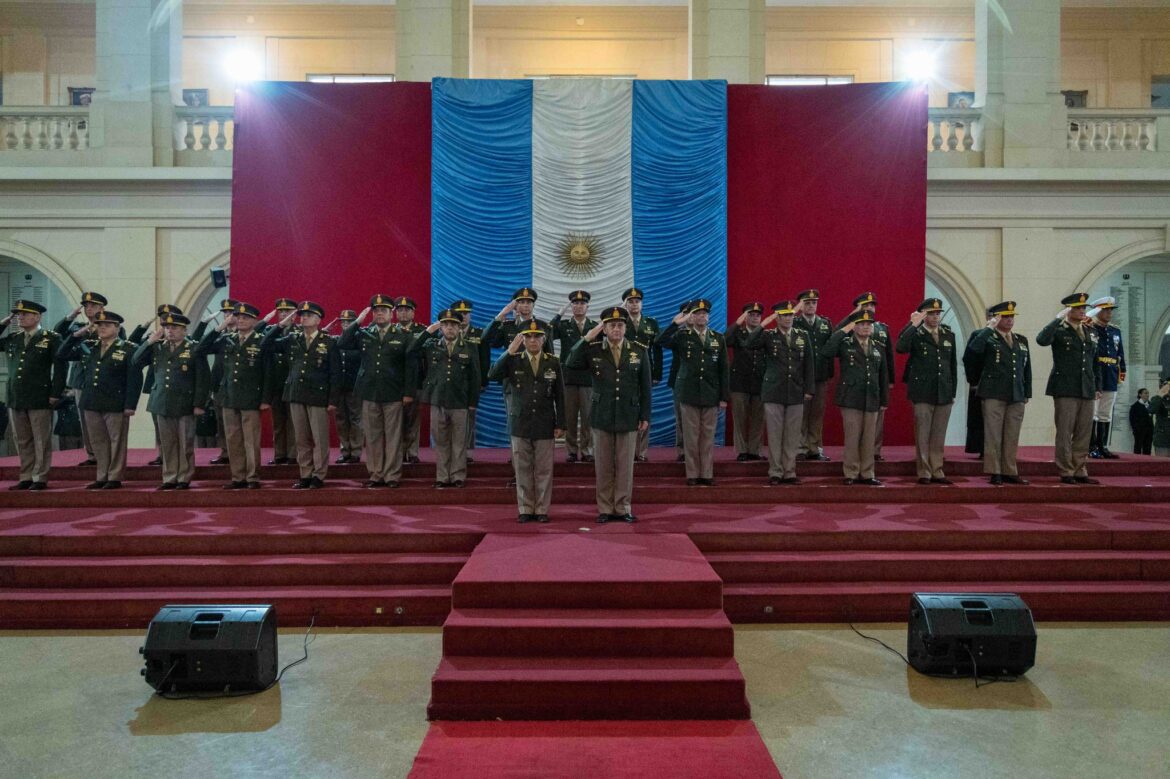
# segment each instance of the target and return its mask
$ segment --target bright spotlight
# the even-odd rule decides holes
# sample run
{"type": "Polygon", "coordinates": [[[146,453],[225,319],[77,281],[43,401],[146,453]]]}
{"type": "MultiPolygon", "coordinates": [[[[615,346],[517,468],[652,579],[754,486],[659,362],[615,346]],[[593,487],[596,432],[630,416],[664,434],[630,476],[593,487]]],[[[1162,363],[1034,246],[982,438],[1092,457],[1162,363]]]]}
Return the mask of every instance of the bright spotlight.
{"type": "Polygon", "coordinates": [[[258,56],[253,52],[243,49],[237,49],[228,53],[224,61],[224,70],[235,83],[243,83],[260,80],[264,77],[264,71],[263,64],[258,56]]]}
{"type": "Polygon", "coordinates": [[[913,81],[928,81],[935,77],[935,53],[925,50],[907,52],[903,59],[903,79],[913,81]]]}

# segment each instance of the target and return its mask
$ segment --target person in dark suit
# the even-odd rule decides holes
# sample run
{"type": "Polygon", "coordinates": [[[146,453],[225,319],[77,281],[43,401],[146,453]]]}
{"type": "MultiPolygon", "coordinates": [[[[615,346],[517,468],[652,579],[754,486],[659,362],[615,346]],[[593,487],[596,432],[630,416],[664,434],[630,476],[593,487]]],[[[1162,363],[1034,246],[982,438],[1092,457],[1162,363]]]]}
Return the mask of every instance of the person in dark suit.
{"type": "Polygon", "coordinates": [[[1150,404],[1150,397],[1148,388],[1140,388],[1138,392],[1138,398],[1129,409],[1129,420],[1134,439],[1133,453],[1151,455],[1154,427],[1150,404]]]}

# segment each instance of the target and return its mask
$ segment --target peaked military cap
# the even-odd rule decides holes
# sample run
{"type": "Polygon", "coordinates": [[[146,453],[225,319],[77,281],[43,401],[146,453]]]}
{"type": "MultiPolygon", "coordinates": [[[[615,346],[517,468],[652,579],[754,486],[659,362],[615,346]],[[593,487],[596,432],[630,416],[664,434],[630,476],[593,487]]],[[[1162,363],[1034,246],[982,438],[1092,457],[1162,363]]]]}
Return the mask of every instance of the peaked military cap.
{"type": "Polygon", "coordinates": [[[616,306],[612,306],[604,309],[601,313],[601,322],[619,321],[627,322],[629,318],[629,314],[624,308],[616,306]]]}
{"type": "Polygon", "coordinates": [[[406,307],[412,309],[416,309],[415,301],[409,297],[405,296],[399,296],[394,299],[394,307],[406,307]]]}
{"type": "Polygon", "coordinates": [[[710,312],[712,307],[710,300],[700,298],[692,301],[691,304],[691,313],[705,311],[710,312]]]}
{"type": "Polygon", "coordinates": [[[338,316],[339,320],[349,322],[357,319],[357,311],[350,309],[343,309],[338,316]]]}
{"type": "Polygon", "coordinates": [[[319,304],[311,301],[303,301],[298,307],[298,313],[302,315],[307,314],[315,314],[318,316],[323,318],[325,314],[324,308],[319,304]]]}
{"type": "Polygon", "coordinates": [[[22,299],[15,302],[11,311],[14,313],[35,313],[42,314],[46,311],[46,307],[34,301],[22,299]]]}
{"type": "Polygon", "coordinates": [[[772,306],[772,311],[779,315],[784,315],[795,314],[796,301],[790,300],[784,300],[779,302],[778,302],[772,306]]]}
{"type": "Polygon", "coordinates": [[[743,305],[742,311],[746,313],[762,313],[764,309],[762,302],[751,302],[743,305]]]}
{"type": "Polygon", "coordinates": [[[379,293],[371,297],[369,305],[372,308],[381,307],[392,308],[394,304],[392,300],[389,296],[379,293]]]}
{"type": "Polygon", "coordinates": [[[688,300],[683,302],[679,305],[679,313],[689,313],[692,307],[693,301],[688,300]]]}
{"type": "Polygon", "coordinates": [[[644,299],[644,295],[641,289],[635,287],[631,287],[622,293],[622,300],[624,301],[628,299],[633,298],[641,300],[644,299]]]}
{"type": "Polygon", "coordinates": [[[124,322],[124,318],[119,314],[109,311],[102,311],[92,320],[96,323],[108,323],[121,324],[124,322]]]}
{"type": "Polygon", "coordinates": [[[1003,301],[992,306],[987,310],[992,317],[999,316],[1009,316],[1013,317],[1016,316],[1016,301],[1003,301]]]}
{"type": "Polygon", "coordinates": [[[259,318],[260,314],[258,307],[242,302],[237,302],[234,312],[237,315],[249,316],[253,318],[259,318]]]}
{"type": "Polygon", "coordinates": [[[450,322],[458,324],[462,324],[462,318],[460,314],[453,309],[448,308],[443,310],[439,313],[438,320],[440,322],[450,322]]]}
{"type": "Polygon", "coordinates": [[[525,287],[516,291],[513,296],[513,300],[530,300],[534,302],[537,300],[537,294],[535,290],[529,287],[525,287]]]}
{"type": "Polygon", "coordinates": [[[96,292],[84,292],[81,299],[81,304],[90,303],[95,303],[103,306],[108,305],[108,299],[103,295],[96,292]]]}
{"type": "MultiPolygon", "coordinates": [[[[221,302],[220,307],[221,311],[225,313],[229,313],[233,311],[237,302],[234,299],[226,298],[221,302]]],[[[177,309],[176,309],[177,313],[183,313],[177,309]]]]}
{"type": "Polygon", "coordinates": [[[871,322],[875,321],[873,314],[873,312],[867,311],[858,311],[853,313],[849,316],[848,321],[852,323],[871,322]]]}
{"type": "Polygon", "coordinates": [[[575,290],[569,294],[568,299],[572,302],[589,302],[591,299],[591,294],[585,290],[575,290]]]}
{"type": "Polygon", "coordinates": [[[179,325],[186,326],[190,324],[190,319],[186,316],[182,314],[169,313],[161,316],[160,319],[160,324],[165,325],[179,325]]]}
{"type": "Polygon", "coordinates": [[[184,313],[181,308],[173,304],[168,304],[164,303],[159,305],[156,309],[156,315],[160,317],[167,315],[183,314],[184,313]]]}
{"type": "Polygon", "coordinates": [[[277,311],[287,311],[296,310],[298,306],[296,301],[290,298],[276,298],[275,307],[277,311]]]}
{"type": "Polygon", "coordinates": [[[1077,292],[1062,298],[1061,303],[1063,306],[1070,307],[1077,307],[1086,306],[1088,303],[1088,294],[1083,292],[1077,292]]]}
{"type": "Polygon", "coordinates": [[[1110,296],[1106,296],[1093,301],[1091,304],[1096,310],[1113,309],[1117,307],[1117,302],[1115,298],[1110,296]]]}
{"type": "Polygon", "coordinates": [[[801,291],[797,295],[798,304],[807,300],[818,301],[819,299],[819,290],[814,288],[801,291]]]}
{"type": "Polygon", "coordinates": [[[449,307],[450,309],[460,313],[470,313],[473,309],[473,302],[467,299],[460,299],[453,302],[449,307]]]}
{"type": "Polygon", "coordinates": [[[856,306],[869,303],[877,304],[876,298],[872,292],[864,292],[853,299],[853,305],[856,306]]]}
{"type": "Polygon", "coordinates": [[[937,298],[927,298],[920,303],[917,308],[917,312],[940,312],[944,309],[942,300],[937,298]]]}
{"type": "Polygon", "coordinates": [[[540,323],[535,319],[529,319],[519,331],[520,335],[544,335],[546,334],[540,323]]]}

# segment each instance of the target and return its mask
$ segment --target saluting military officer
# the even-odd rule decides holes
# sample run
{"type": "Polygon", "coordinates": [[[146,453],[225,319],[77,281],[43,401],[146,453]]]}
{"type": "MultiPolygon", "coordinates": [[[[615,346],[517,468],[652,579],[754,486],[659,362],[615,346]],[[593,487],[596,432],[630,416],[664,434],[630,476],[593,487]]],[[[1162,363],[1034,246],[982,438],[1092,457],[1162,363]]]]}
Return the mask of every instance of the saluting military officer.
{"type": "MultiPolygon", "coordinates": [[[[459,314],[462,319],[461,332],[463,339],[478,350],[481,369],[481,392],[487,385],[488,380],[486,368],[491,365],[491,347],[484,339],[484,329],[472,325],[473,302],[468,299],[459,299],[447,307],[459,314]]],[[[468,409],[467,446],[469,452],[475,448],[476,442],[476,409],[468,409]]],[[[469,453],[467,457],[468,462],[473,462],[473,457],[469,453]]]]}
{"type": "Polygon", "coordinates": [[[218,355],[223,372],[220,401],[232,479],[223,489],[260,489],[259,470],[261,454],[261,410],[271,407],[264,401],[269,393],[264,392],[267,375],[261,335],[258,328],[259,309],[247,303],[237,302],[233,313],[225,317],[218,327],[205,335],[196,347],[197,353],[218,355]]]}
{"type": "Polygon", "coordinates": [[[742,347],[761,353],[765,368],[761,386],[761,394],[767,423],[769,456],[769,484],[800,484],[795,470],[796,456],[802,441],[801,430],[805,403],[810,400],[815,389],[815,367],[809,333],[793,327],[796,310],[796,301],[786,300],[774,305],[770,316],[746,337],[742,347]],[[774,321],[778,324],[775,330],[764,329],[774,321]]]}
{"type": "Polygon", "coordinates": [[[679,314],[661,334],[658,340],[666,347],[679,342],[679,370],[675,383],[674,391],[680,402],[685,446],[687,485],[692,486],[712,486],[714,436],[719,410],[728,407],[729,377],[725,336],[708,328],[711,303],[708,299],[696,299],[687,315],[679,314]],[[687,330],[678,329],[684,321],[689,325],[687,330]]]}
{"type": "MultiPolygon", "coordinates": [[[[151,326],[160,318],[169,314],[183,314],[182,309],[172,304],[160,304],[156,310],[156,314],[144,323],[137,325],[126,339],[137,348],[145,341],[151,331],[151,326]]],[[[155,414],[151,414],[152,425],[154,430],[156,456],[146,464],[153,466],[162,466],[161,443],[159,424],[155,414]]],[[[154,386],[153,366],[148,366],[143,383],[142,393],[149,396],[154,386]]]]}
{"type": "Polygon", "coordinates": [[[465,485],[467,468],[466,451],[466,428],[469,409],[477,407],[481,384],[478,348],[464,341],[461,333],[462,317],[450,308],[439,313],[438,320],[413,338],[407,353],[422,353],[426,374],[419,400],[430,405],[430,426],[436,452],[436,488],[460,488],[465,485]]]}
{"type": "MultiPolygon", "coordinates": [[[[268,464],[293,464],[296,444],[289,403],[283,399],[283,389],[287,382],[289,373],[289,359],[286,351],[275,349],[268,349],[265,354],[267,376],[265,386],[271,388],[271,392],[266,394],[265,401],[271,410],[273,434],[273,458],[268,464]]],[[[298,303],[290,298],[278,298],[275,303],[276,321],[278,322],[296,312],[298,303]]],[[[297,328],[294,324],[289,330],[295,332],[297,328]]]]}
{"type": "Polygon", "coordinates": [[[917,472],[919,484],[951,484],[943,470],[946,431],[957,388],[957,348],[954,334],[950,327],[941,323],[943,308],[941,299],[931,297],[921,302],[899,335],[896,344],[896,351],[909,355],[902,379],[908,386],[908,395],[914,409],[917,472]]]}
{"type": "MultiPolygon", "coordinates": [[[[675,343],[670,347],[671,363],[666,384],[671,391],[674,418],[676,462],[685,462],[685,451],[681,409],[681,405],[677,395],[674,391],[680,364],[679,353],[682,341],[676,339],[675,343]]],[[[679,304],[678,314],[685,314],[689,312],[693,302],[689,300],[679,304]]],[[[657,336],[655,342],[655,348],[660,355],[664,350],[657,336]]],[[[687,329],[687,324],[685,320],[680,325],[680,330],[687,329]]]]}
{"type": "MultiPolygon", "coordinates": [[[[61,337],[64,344],[74,331],[94,324],[97,316],[108,304],[107,297],[97,292],[88,291],[82,294],[80,304],[58,323],[54,329],[61,337]],[[84,314],[86,322],[82,323],[75,321],[80,314],[84,314]]],[[[84,367],[79,360],[69,366],[66,385],[79,408],[83,385],[83,377],[84,367]]],[[[82,434],[82,442],[87,454],[87,459],[80,465],[96,465],[97,461],[93,447],[89,440],[89,435],[83,416],[81,428],[82,434]]],[[[89,340],[96,341],[93,337],[94,329],[89,327],[86,334],[89,340]]],[[[126,339],[125,331],[120,327],[116,334],[118,338],[126,339]]]]}
{"type": "Polygon", "coordinates": [[[730,385],[735,447],[738,461],[751,461],[764,459],[760,454],[764,425],[764,403],[761,396],[761,391],[765,367],[764,352],[746,347],[747,338],[760,329],[764,308],[762,302],[752,302],[744,305],[740,316],[727,336],[727,347],[733,350],[730,372],[730,385]]]}
{"type": "MultiPolygon", "coordinates": [[[[873,340],[883,352],[885,359],[885,368],[888,386],[892,386],[896,383],[894,339],[885,323],[877,320],[876,310],[877,304],[876,297],[873,292],[864,292],[853,299],[854,313],[867,310],[873,318],[873,340]]],[[[874,460],[879,461],[883,460],[882,447],[884,436],[884,428],[885,408],[878,412],[876,424],[874,450],[874,460]]],[[[836,329],[840,329],[849,321],[848,317],[837,324],[836,329]]]]}
{"type": "Polygon", "coordinates": [[[835,401],[842,414],[845,444],[843,469],[845,484],[882,485],[875,476],[874,457],[878,413],[889,405],[889,388],[886,347],[875,340],[873,313],[863,309],[854,312],[826,343],[821,356],[822,360],[838,360],[841,375],[837,385],[835,401]]]}
{"type": "Polygon", "coordinates": [[[802,419],[802,455],[797,459],[827,461],[828,457],[823,452],[823,423],[827,401],[828,385],[833,376],[833,359],[822,360],[820,355],[833,332],[833,325],[828,318],[818,315],[819,293],[818,289],[807,289],[798,293],[797,298],[799,310],[794,320],[794,327],[805,331],[808,336],[816,369],[816,386],[811,399],[806,402],[802,419]]]}
{"type": "MultiPolygon", "coordinates": [[[[354,391],[356,376],[361,360],[361,351],[353,348],[340,348],[339,340],[339,349],[341,368],[341,387],[335,419],[340,445],[340,454],[336,462],[340,464],[360,462],[363,445],[363,435],[361,423],[361,401],[354,391]]],[[[338,319],[342,332],[357,320],[357,311],[346,309],[339,312],[338,319]]]]}
{"type": "Polygon", "coordinates": [[[7,404],[20,463],[20,479],[10,490],[46,490],[52,455],[52,414],[65,389],[67,364],[57,356],[62,340],[59,334],[40,327],[45,307],[34,301],[21,299],[16,301],[9,316],[0,321],[0,344],[8,358],[7,404]],[[18,327],[13,333],[2,335],[15,317],[18,327]]]}
{"type": "Polygon", "coordinates": [[[1017,463],[1018,442],[1026,405],[1032,394],[1032,372],[1028,339],[1012,332],[1017,311],[1015,301],[1004,301],[989,308],[990,318],[985,327],[977,331],[969,341],[964,356],[964,365],[978,365],[980,369],[977,394],[981,401],[984,428],[983,437],[984,472],[992,484],[1029,484],[1027,480],[1019,477],[1017,463]]]}
{"type": "MultiPolygon", "coordinates": [[[[588,369],[564,369],[565,397],[565,438],[567,453],[567,462],[592,462],[592,435],[590,425],[590,417],[592,377],[588,369]]],[[[552,320],[550,338],[560,341],[560,355],[567,357],[575,343],[598,323],[587,315],[591,294],[584,290],[575,290],[569,294],[569,302],[552,320]],[[571,306],[572,316],[565,320],[564,315],[571,306]]],[[[524,330],[529,330],[526,323],[524,330]]]]}
{"type": "Polygon", "coordinates": [[[283,387],[270,387],[272,400],[277,392],[288,403],[294,430],[300,479],[292,485],[298,489],[315,489],[323,487],[329,464],[329,413],[335,411],[340,391],[340,357],[335,338],[319,329],[325,309],[315,302],[304,301],[275,327],[269,329],[263,336],[262,348],[287,355],[289,367],[288,377],[283,387]],[[300,331],[286,334],[295,316],[299,316],[300,331]]]}
{"type": "Polygon", "coordinates": [[[1045,393],[1053,397],[1056,429],[1055,461],[1063,484],[1096,484],[1100,482],[1088,476],[1086,467],[1089,451],[1094,404],[1101,392],[1101,372],[1097,358],[1097,335],[1086,316],[1088,293],[1078,292],[1061,299],[1061,304],[1066,307],[1038,334],[1036,341],[1039,346],[1052,346],[1053,364],[1045,393]]]}
{"type": "Polygon", "coordinates": [[[651,368],[649,354],[626,338],[628,314],[623,307],[609,307],[602,311],[600,321],[571,350],[565,366],[573,368],[589,368],[593,377],[593,406],[591,419],[596,480],[597,522],[603,524],[609,521],[636,522],[631,506],[634,461],[637,431],[648,428],[651,410],[651,368]],[[604,328],[605,337],[597,340],[604,328]]]}
{"type": "Polygon", "coordinates": [[[84,423],[93,446],[97,469],[96,478],[86,489],[120,489],[126,462],[128,422],[136,410],[142,384],[142,371],[133,366],[134,345],[121,338],[123,316],[102,308],[88,326],[75,329],[62,344],[58,353],[61,359],[80,361],[82,368],[82,387],[79,406],[84,416],[84,423]],[[86,340],[91,334],[96,334],[96,340],[86,340]]]}
{"type": "MultiPolygon", "coordinates": [[[[216,441],[221,451],[208,463],[214,465],[229,464],[229,456],[222,402],[222,389],[224,374],[223,366],[218,356],[213,356],[209,364],[211,385],[211,404],[214,410],[216,433],[216,441]]],[[[192,338],[197,342],[201,340],[211,320],[218,316],[234,322],[233,313],[238,302],[231,298],[226,298],[220,302],[220,311],[201,320],[197,326],[192,338]]]]}
{"type": "MultiPolygon", "coordinates": [[[[663,347],[656,342],[661,328],[654,317],[643,316],[644,295],[642,290],[636,287],[631,287],[622,293],[623,306],[629,315],[627,337],[650,355],[652,363],[651,370],[652,385],[656,386],[663,379],[663,347]]],[[[646,462],[649,448],[649,427],[638,432],[635,458],[635,462],[646,462]]],[[[681,436],[678,441],[681,452],[681,436]]]]}
{"type": "Polygon", "coordinates": [[[354,393],[362,403],[362,420],[369,477],[364,486],[368,488],[399,487],[404,459],[403,432],[404,407],[414,404],[417,379],[417,360],[408,357],[407,352],[414,335],[392,323],[393,300],[389,295],[375,294],[369,304],[345,330],[340,341],[341,348],[359,350],[361,358],[355,381],[354,393]],[[373,322],[367,327],[362,327],[362,323],[372,311],[373,322]]]}
{"type": "MultiPolygon", "coordinates": [[[[529,320],[535,320],[545,332],[549,332],[549,324],[534,317],[533,311],[538,295],[532,287],[525,287],[516,291],[511,300],[496,316],[484,331],[483,337],[491,348],[506,348],[529,320]],[[506,319],[511,314],[512,319],[506,319]]],[[[542,349],[548,354],[553,354],[552,343],[547,337],[542,349]]]]}
{"type": "Polygon", "coordinates": [[[1126,372],[1125,355],[1121,330],[1110,323],[1117,305],[1116,298],[1106,296],[1092,302],[1088,315],[1097,337],[1098,348],[1097,359],[1101,376],[1101,391],[1094,407],[1092,440],[1090,446],[1090,457],[1119,460],[1119,456],[1110,451],[1108,446],[1115,402],[1120,383],[1125,382],[1126,372]]]}
{"type": "MultiPolygon", "coordinates": [[[[405,404],[403,408],[403,462],[411,464],[419,463],[419,457],[421,418],[417,404],[405,404]]],[[[426,327],[415,321],[416,305],[412,298],[405,296],[399,296],[394,299],[396,324],[398,329],[414,337],[425,331],[426,327]]],[[[427,366],[422,354],[418,353],[411,358],[417,360],[414,368],[420,386],[424,380],[427,366]]]]}
{"type": "Polygon", "coordinates": [[[565,427],[565,385],[561,362],[557,357],[543,353],[544,333],[536,322],[528,321],[507,350],[490,368],[490,378],[512,385],[508,397],[508,423],[519,513],[518,521],[547,523],[551,501],[555,440],[565,427]]]}
{"type": "Polygon", "coordinates": [[[134,352],[133,365],[140,370],[150,364],[155,380],[148,403],[148,409],[158,422],[162,463],[162,483],[159,490],[188,489],[194,474],[195,428],[196,417],[204,414],[210,391],[210,378],[206,358],[195,350],[195,342],[186,336],[189,318],[180,314],[166,314],[159,318],[160,325],[134,352]]]}

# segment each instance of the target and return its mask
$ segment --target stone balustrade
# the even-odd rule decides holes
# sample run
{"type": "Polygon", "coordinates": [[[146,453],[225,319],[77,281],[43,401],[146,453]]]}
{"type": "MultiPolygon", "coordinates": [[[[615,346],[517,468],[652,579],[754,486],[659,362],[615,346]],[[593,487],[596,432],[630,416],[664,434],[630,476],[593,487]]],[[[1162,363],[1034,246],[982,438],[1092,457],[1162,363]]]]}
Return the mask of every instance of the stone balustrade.
{"type": "Polygon", "coordinates": [[[982,150],[979,141],[982,110],[978,108],[959,109],[955,108],[930,108],[929,113],[929,132],[928,143],[930,152],[964,152],[982,150]]]}
{"type": "Polygon", "coordinates": [[[1158,137],[1159,124],[1165,130],[1170,124],[1170,111],[1153,109],[1068,109],[1068,148],[1075,151],[1096,152],[1126,151],[1159,152],[1158,137]]]}
{"type": "Polygon", "coordinates": [[[0,107],[0,151],[83,150],[89,148],[89,107],[47,106],[25,107],[0,107]]]}
{"type": "Polygon", "coordinates": [[[234,126],[234,108],[230,106],[193,108],[184,106],[175,108],[175,127],[176,151],[183,152],[201,151],[205,152],[230,151],[233,146],[234,126]]]}

